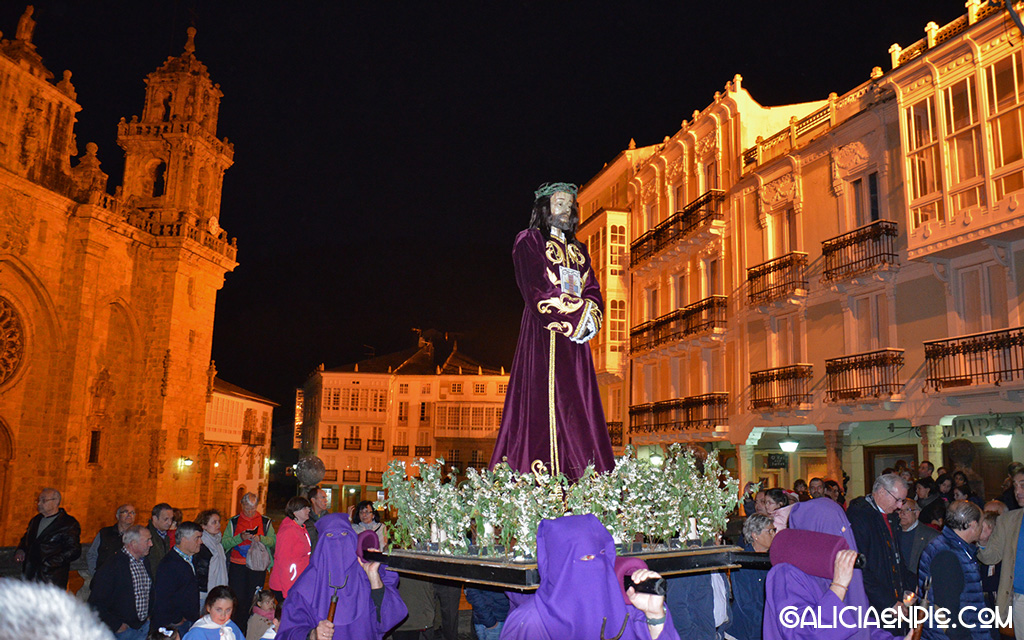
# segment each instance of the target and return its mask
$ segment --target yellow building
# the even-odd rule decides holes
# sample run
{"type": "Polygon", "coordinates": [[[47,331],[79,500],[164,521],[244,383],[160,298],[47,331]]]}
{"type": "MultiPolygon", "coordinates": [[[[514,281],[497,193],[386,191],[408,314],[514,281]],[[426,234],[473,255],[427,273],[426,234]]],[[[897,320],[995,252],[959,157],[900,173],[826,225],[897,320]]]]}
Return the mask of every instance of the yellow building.
{"type": "MultiPolygon", "coordinates": [[[[236,247],[218,223],[223,172],[232,164],[233,147],[215,136],[221,92],[195,54],[191,29],[183,54],[171,57],[148,76],[142,115],[117,125],[117,141],[126,154],[123,187],[110,196],[94,143],[88,144],[74,167],[69,160],[77,153],[73,127],[79,107],[69,71],[56,83],[32,44],[33,20],[27,10],[13,38],[0,43],[0,286],[0,545],[15,545],[35,510],[33,495],[48,485],[62,490],[65,508],[82,523],[84,540],[109,523],[117,505],[130,500],[143,512],[155,503],[167,500],[190,515],[213,502],[209,451],[205,439],[206,397],[211,375],[210,355],[216,295],[236,263],[236,247]]],[[[235,469],[237,452],[227,454],[229,469],[235,469]]]]}
{"type": "MultiPolygon", "coordinates": [[[[818,102],[763,108],[743,89],[738,75],[711,103],[627,172],[629,271],[625,286],[630,332],[629,360],[624,372],[630,416],[625,440],[642,447],[689,440],[716,449],[742,480],[766,479],[770,485],[790,486],[796,478],[850,476],[849,492],[859,496],[877,473],[900,460],[952,465],[943,448],[958,437],[973,443],[974,466],[990,495],[998,493],[1007,461],[1024,458],[1019,397],[1024,388],[1019,279],[1024,220],[1016,208],[1024,193],[1024,138],[1020,106],[1024,90],[1020,36],[1005,11],[972,0],[967,14],[947,26],[927,25],[924,39],[904,49],[893,45],[891,71],[874,70],[864,84],[818,102]],[[1016,434],[1009,449],[992,448],[985,437],[1003,429],[1016,434]],[[783,453],[778,446],[788,435],[801,444],[794,453],[783,453]]],[[[621,219],[608,216],[604,233],[621,219]]]]}
{"type": "Polygon", "coordinates": [[[482,468],[488,464],[497,436],[509,379],[503,368],[487,367],[459,351],[457,342],[449,343],[443,334],[429,330],[422,334],[416,347],[331,369],[320,367],[308,378],[297,397],[303,416],[296,428],[302,455],[317,455],[328,469],[321,486],[330,492],[333,508],[344,510],[361,500],[378,500],[384,470],[391,460],[403,460],[407,465],[421,458],[433,463],[440,456],[449,465],[464,471],[467,467],[482,468]]]}

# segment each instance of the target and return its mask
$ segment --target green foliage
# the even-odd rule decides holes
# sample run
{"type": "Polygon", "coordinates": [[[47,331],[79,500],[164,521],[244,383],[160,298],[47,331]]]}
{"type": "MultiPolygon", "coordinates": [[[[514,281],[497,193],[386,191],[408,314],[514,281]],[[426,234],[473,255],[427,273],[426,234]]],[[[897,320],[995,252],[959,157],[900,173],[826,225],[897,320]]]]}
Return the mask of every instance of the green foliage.
{"type": "Polygon", "coordinates": [[[375,507],[394,509],[397,515],[390,537],[395,547],[412,548],[436,542],[440,553],[455,554],[467,552],[468,532],[475,523],[477,541],[487,555],[494,555],[494,545],[501,545],[510,557],[534,557],[539,521],[569,514],[594,513],[616,540],[628,544],[640,535],[653,542],[695,536],[706,542],[725,529],[728,515],[738,502],[738,484],[712,455],[701,465],[690,450],[675,444],[670,447],[662,467],[653,465],[629,447],[611,472],[598,473],[590,466],[576,483],[570,483],[563,474],[552,475],[540,465],[530,473],[521,473],[500,462],[493,470],[468,469],[463,484],[456,485],[456,470],[446,471],[443,458],[430,465],[421,460],[413,465],[419,468],[419,477],[407,475],[404,463],[392,460],[382,480],[387,497],[375,507]]]}

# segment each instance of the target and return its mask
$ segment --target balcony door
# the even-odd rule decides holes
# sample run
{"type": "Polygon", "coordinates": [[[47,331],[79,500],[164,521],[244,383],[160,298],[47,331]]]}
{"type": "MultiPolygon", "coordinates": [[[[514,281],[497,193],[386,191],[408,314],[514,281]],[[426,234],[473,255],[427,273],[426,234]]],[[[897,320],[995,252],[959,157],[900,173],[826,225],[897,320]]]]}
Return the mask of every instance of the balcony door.
{"type": "Polygon", "coordinates": [[[963,335],[1003,329],[1009,327],[1009,309],[1005,268],[998,264],[988,263],[959,269],[961,301],[959,312],[963,335]]]}
{"type": "Polygon", "coordinates": [[[771,215],[771,222],[773,258],[777,258],[797,250],[797,228],[794,208],[790,207],[771,215]]]}

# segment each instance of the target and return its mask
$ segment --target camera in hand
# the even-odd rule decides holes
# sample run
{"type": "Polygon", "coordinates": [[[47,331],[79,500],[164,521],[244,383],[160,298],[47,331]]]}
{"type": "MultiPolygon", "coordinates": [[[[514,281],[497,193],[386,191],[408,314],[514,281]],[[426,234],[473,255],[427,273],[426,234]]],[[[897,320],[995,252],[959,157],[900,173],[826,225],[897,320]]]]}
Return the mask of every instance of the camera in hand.
{"type": "Polygon", "coordinates": [[[661,577],[651,578],[638,583],[634,583],[630,575],[626,575],[623,580],[626,591],[632,586],[637,593],[644,593],[663,596],[666,595],[666,583],[665,579],[661,577]]]}

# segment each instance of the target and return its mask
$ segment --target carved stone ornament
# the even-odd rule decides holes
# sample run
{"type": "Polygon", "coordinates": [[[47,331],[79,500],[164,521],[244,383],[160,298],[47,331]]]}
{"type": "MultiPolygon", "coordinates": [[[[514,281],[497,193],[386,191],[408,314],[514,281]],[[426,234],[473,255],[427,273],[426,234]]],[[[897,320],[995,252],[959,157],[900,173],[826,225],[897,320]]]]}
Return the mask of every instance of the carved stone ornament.
{"type": "Polygon", "coordinates": [[[859,141],[855,141],[836,150],[834,156],[837,167],[843,170],[847,170],[860,164],[867,160],[869,156],[869,152],[863,142],[859,141]]]}
{"type": "Polygon", "coordinates": [[[764,206],[770,207],[778,203],[793,200],[795,192],[795,183],[792,174],[786,174],[763,185],[760,192],[760,198],[764,206]]]}
{"type": "Polygon", "coordinates": [[[685,171],[685,164],[682,158],[680,158],[668,165],[666,172],[667,181],[671,184],[675,184],[684,173],[685,171]]]}
{"type": "Polygon", "coordinates": [[[15,309],[8,300],[0,297],[0,385],[11,378],[18,369],[24,359],[25,351],[25,335],[22,323],[15,309]]]}
{"type": "Polygon", "coordinates": [[[698,157],[702,157],[711,151],[717,146],[716,131],[713,130],[701,138],[697,143],[696,152],[698,157]]]}
{"type": "Polygon", "coordinates": [[[652,181],[648,183],[643,185],[641,192],[642,201],[646,203],[654,200],[656,196],[656,183],[652,181]]]}

